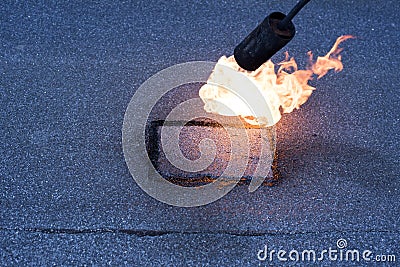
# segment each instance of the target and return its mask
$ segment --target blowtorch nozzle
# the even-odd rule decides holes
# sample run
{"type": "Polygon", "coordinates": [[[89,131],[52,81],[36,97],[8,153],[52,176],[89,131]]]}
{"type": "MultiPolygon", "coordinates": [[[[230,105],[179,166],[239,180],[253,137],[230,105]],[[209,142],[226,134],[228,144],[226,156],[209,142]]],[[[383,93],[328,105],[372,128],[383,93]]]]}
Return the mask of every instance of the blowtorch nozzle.
{"type": "Polygon", "coordinates": [[[248,71],[253,71],[257,69],[290,41],[295,36],[295,27],[291,20],[310,0],[301,0],[289,13],[286,17],[282,12],[275,12],[266,17],[261,24],[259,24],[234,50],[234,57],[239,66],[248,71]]]}

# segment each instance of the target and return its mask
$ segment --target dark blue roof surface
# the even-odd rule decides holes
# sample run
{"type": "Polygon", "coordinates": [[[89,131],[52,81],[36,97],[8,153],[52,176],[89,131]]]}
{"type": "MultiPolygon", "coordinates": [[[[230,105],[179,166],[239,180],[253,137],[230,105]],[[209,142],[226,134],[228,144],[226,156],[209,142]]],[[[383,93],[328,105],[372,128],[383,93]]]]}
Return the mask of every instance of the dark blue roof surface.
{"type": "MultiPolygon", "coordinates": [[[[237,44],[271,11],[287,12],[297,1],[101,1],[95,2],[3,1],[0,5],[0,137],[0,265],[99,265],[180,266],[258,266],[257,253],[266,243],[272,249],[325,249],[336,246],[338,238],[346,238],[349,248],[370,250],[377,254],[395,254],[400,261],[399,155],[400,109],[398,64],[399,46],[399,1],[312,1],[294,20],[298,34],[285,48],[304,66],[306,62],[306,52],[312,50],[315,55],[324,55],[339,35],[352,34],[358,38],[342,43],[344,70],[338,74],[332,73],[311,83],[318,88],[302,108],[284,116],[277,125],[280,182],[273,187],[263,186],[253,193],[249,193],[246,185],[240,185],[219,201],[197,208],[179,208],[166,205],[145,194],[133,180],[126,166],[122,152],[121,133],[124,112],[136,89],[154,73],[174,64],[197,60],[215,61],[222,55],[230,55],[237,44]]],[[[271,59],[277,63],[285,57],[279,53],[271,59]]]]}

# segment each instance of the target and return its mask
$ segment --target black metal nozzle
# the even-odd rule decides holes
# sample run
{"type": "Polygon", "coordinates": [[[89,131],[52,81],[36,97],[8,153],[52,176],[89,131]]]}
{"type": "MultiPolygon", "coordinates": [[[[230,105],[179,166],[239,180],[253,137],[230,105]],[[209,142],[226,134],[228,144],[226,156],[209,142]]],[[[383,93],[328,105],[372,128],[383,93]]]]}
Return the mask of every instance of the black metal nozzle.
{"type": "Polygon", "coordinates": [[[264,19],[264,21],[255,28],[234,50],[234,57],[239,66],[249,71],[253,71],[257,69],[290,41],[295,36],[295,28],[292,22],[287,25],[287,29],[282,31],[278,27],[279,22],[286,16],[282,13],[278,12],[274,12],[264,19]]]}
{"type": "Polygon", "coordinates": [[[280,12],[275,12],[266,17],[261,24],[259,24],[234,50],[234,56],[236,61],[241,68],[249,71],[253,71],[257,69],[290,41],[295,36],[295,27],[291,20],[310,0],[302,0],[289,12],[288,16],[280,12]]]}

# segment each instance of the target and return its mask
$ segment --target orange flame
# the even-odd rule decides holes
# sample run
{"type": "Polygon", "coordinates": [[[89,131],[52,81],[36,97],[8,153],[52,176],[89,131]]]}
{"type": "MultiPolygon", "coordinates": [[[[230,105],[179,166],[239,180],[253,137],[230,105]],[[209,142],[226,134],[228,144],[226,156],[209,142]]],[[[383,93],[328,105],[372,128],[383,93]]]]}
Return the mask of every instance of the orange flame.
{"type": "MultiPolygon", "coordinates": [[[[337,72],[342,71],[343,67],[343,65],[341,61],[341,57],[340,53],[342,52],[343,48],[338,47],[340,43],[346,40],[351,38],[355,38],[354,36],[348,35],[344,35],[337,38],[337,39],[335,43],[329,52],[323,57],[318,57],[316,62],[312,65],[312,70],[314,74],[318,75],[318,79],[319,79],[325,75],[330,69],[334,69],[336,73],[337,72]]],[[[310,58],[311,63],[312,62],[313,56],[311,50],[308,54],[310,58]]]]}
{"type": "MultiPolygon", "coordinates": [[[[278,63],[279,69],[275,74],[274,64],[269,60],[253,72],[246,71],[237,64],[233,56],[227,58],[224,56],[220,58],[214,70],[217,69],[219,64],[230,67],[235,70],[238,75],[246,75],[257,87],[263,95],[270,108],[270,113],[272,113],[272,120],[265,117],[255,118],[249,109],[244,106],[240,99],[226,89],[212,84],[214,72],[210,77],[205,85],[200,89],[199,94],[205,104],[204,109],[208,112],[229,116],[234,116],[238,114],[249,123],[254,125],[271,126],[278,122],[281,116],[279,109],[282,108],[283,113],[289,113],[298,108],[307,101],[315,88],[309,85],[308,81],[312,80],[313,74],[318,75],[318,79],[324,76],[328,71],[332,69],[336,72],[342,71],[343,67],[340,53],[343,49],[339,48],[339,44],[346,40],[354,37],[350,35],[339,36],[329,52],[324,57],[318,57],[314,63],[312,51],[308,52],[309,58],[309,63],[306,70],[299,70],[296,62],[294,58],[289,58],[288,52],[285,53],[286,56],[284,61],[278,63]],[[228,111],[224,106],[228,106],[233,112],[228,111]]],[[[223,71],[219,71],[217,75],[225,75],[223,71]]],[[[230,76],[225,78],[230,81],[230,76]]]]}

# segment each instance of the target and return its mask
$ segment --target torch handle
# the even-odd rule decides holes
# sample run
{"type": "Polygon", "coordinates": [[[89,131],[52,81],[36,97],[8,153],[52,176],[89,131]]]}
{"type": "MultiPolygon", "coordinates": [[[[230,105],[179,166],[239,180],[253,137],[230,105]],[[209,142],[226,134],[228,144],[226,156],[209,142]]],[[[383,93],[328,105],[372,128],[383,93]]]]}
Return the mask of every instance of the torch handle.
{"type": "Polygon", "coordinates": [[[282,21],[278,24],[278,28],[281,30],[285,30],[286,29],[288,24],[299,11],[311,0],[300,0],[296,5],[282,21]]]}

